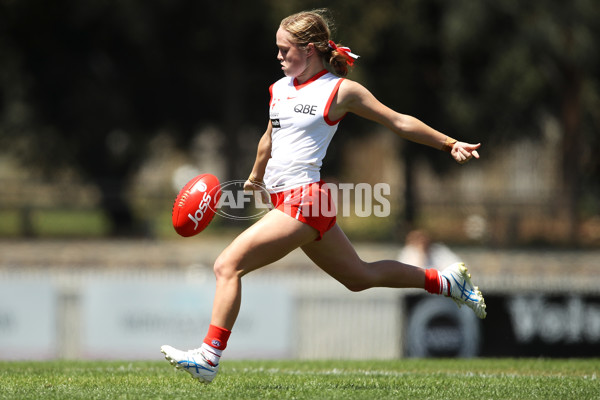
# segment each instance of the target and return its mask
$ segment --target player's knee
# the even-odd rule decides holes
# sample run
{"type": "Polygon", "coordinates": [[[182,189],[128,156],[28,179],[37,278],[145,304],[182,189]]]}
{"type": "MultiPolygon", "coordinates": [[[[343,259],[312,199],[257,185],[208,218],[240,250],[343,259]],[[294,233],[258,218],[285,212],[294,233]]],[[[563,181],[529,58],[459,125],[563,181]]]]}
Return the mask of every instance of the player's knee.
{"type": "Polygon", "coordinates": [[[341,279],[341,283],[349,290],[353,292],[358,292],[363,291],[372,287],[373,286],[368,276],[352,276],[354,277],[349,277],[342,280],[341,279]]]}
{"type": "Polygon", "coordinates": [[[237,267],[233,260],[225,254],[221,254],[215,261],[213,268],[214,273],[217,280],[222,279],[230,279],[237,276],[237,267]]]}
{"type": "Polygon", "coordinates": [[[359,292],[374,287],[374,276],[370,272],[368,267],[368,263],[361,261],[364,267],[357,270],[362,272],[360,272],[351,276],[347,276],[340,280],[343,285],[349,290],[353,292],[359,292]]]}
{"type": "Polygon", "coordinates": [[[349,290],[353,292],[358,292],[363,291],[372,287],[364,282],[358,282],[360,281],[354,282],[355,281],[352,282],[345,282],[343,283],[345,287],[349,290]]]}

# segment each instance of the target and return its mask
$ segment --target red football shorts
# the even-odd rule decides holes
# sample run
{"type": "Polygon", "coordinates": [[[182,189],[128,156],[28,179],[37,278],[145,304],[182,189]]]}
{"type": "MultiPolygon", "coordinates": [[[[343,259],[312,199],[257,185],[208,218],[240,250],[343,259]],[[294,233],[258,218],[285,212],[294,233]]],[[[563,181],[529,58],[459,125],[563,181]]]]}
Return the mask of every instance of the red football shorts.
{"type": "Polygon", "coordinates": [[[321,181],[309,184],[288,190],[271,194],[271,202],[275,208],[296,219],[316,229],[319,234],[316,240],[321,240],[324,233],[333,227],[336,222],[336,209],[329,188],[325,182],[321,181]]]}

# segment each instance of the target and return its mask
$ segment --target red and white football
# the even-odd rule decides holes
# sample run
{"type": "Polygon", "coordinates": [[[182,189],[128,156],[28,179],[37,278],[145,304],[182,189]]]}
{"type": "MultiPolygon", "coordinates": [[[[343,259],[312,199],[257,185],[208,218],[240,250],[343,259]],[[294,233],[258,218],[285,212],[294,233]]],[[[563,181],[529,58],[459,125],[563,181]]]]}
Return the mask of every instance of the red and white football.
{"type": "Polygon", "coordinates": [[[172,216],[172,221],[175,231],[180,235],[184,237],[194,236],[204,230],[209,224],[213,218],[216,212],[216,207],[221,195],[221,190],[219,181],[213,174],[201,174],[190,180],[181,190],[177,196],[173,205],[172,216]]]}

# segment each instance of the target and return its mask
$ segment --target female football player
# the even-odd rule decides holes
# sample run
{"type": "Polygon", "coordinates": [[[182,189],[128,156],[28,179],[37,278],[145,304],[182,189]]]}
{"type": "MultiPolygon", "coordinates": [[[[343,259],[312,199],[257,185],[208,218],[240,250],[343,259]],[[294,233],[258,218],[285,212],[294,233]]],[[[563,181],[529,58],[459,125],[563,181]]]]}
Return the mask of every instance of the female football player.
{"type": "Polygon", "coordinates": [[[381,124],[405,139],[448,152],[460,164],[479,157],[477,150],[481,144],[468,144],[451,138],[411,116],[398,113],[381,103],[361,84],[345,78],[358,56],[331,40],[329,23],[324,9],[295,14],[283,19],[276,34],[277,58],[285,76],[270,87],[271,98],[269,106],[270,118],[265,132],[258,144],[256,160],[244,188],[250,190],[267,190],[274,208],[241,234],[220,254],[215,263],[216,289],[210,326],[201,348],[182,352],[167,345],[160,349],[172,364],[187,371],[201,382],[211,382],[217,373],[220,360],[239,312],[241,301],[241,278],[248,273],[278,260],[296,248],[300,249],[319,267],[350,290],[359,291],[374,287],[409,288],[422,288],[431,293],[450,297],[460,305],[467,304],[481,319],[486,316],[485,303],[480,291],[474,286],[463,263],[453,264],[440,272],[389,260],[366,262],[361,259],[344,233],[336,223],[335,213],[321,211],[330,209],[328,190],[320,178],[320,168],[328,146],[341,120],[349,112],[381,124]]]}

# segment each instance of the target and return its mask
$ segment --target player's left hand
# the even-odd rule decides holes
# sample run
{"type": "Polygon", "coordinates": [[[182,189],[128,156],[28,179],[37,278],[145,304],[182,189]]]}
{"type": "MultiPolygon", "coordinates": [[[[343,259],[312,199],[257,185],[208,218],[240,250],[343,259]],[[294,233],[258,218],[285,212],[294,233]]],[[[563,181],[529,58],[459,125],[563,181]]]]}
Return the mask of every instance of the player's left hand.
{"type": "Polygon", "coordinates": [[[451,151],[451,155],[459,164],[463,164],[467,162],[473,158],[479,159],[479,155],[477,151],[481,146],[481,143],[475,144],[471,144],[463,142],[457,141],[454,145],[451,151]]]}

